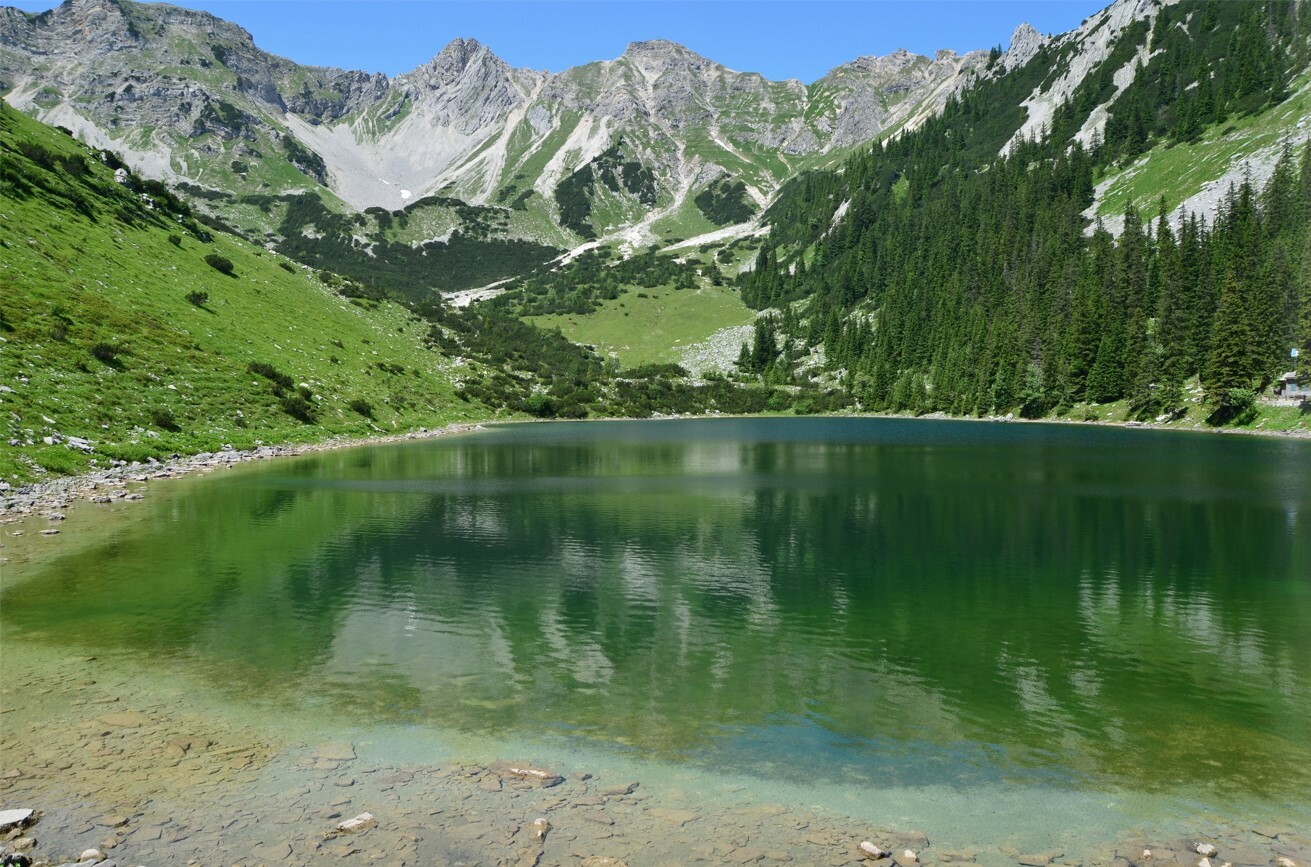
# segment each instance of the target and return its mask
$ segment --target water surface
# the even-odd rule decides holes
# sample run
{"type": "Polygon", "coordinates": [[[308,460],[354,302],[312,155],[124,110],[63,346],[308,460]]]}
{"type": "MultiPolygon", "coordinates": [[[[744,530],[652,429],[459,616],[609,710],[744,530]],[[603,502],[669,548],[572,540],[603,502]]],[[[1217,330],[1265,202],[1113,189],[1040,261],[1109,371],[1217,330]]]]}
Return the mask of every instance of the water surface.
{"type": "Polygon", "coordinates": [[[609,756],[806,789],[808,799],[849,791],[921,792],[959,808],[979,792],[1019,794],[1032,806],[1132,797],[1123,820],[1163,820],[1200,812],[1233,820],[1311,821],[1311,497],[1311,454],[1306,443],[1063,426],[850,419],[759,419],[510,425],[471,436],[332,452],[238,470],[148,500],[145,514],[109,542],[53,561],[3,596],[5,637],[118,653],[187,676],[231,703],[392,732],[532,744],[544,754],[609,756]]]}

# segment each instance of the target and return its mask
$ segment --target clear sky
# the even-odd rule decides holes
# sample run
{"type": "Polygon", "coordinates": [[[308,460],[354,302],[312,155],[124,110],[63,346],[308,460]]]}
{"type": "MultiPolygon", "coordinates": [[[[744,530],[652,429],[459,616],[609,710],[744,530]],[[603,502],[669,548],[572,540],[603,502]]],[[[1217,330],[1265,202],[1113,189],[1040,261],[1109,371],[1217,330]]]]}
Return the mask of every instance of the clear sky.
{"type": "MultiPolygon", "coordinates": [[[[903,47],[926,56],[944,47],[960,52],[1006,44],[1016,25],[1026,21],[1045,34],[1071,30],[1111,0],[726,0],[431,0],[175,0],[175,5],[204,9],[249,30],[260,48],[302,63],[398,74],[428,61],[455,37],[474,37],[513,66],[559,71],[577,64],[618,57],[630,41],[659,38],[671,39],[735,70],[758,72],[772,79],[797,78],[809,84],[837,65],[863,55],[886,54],[903,47]]],[[[19,0],[18,7],[37,12],[57,5],[49,0],[19,0]]]]}

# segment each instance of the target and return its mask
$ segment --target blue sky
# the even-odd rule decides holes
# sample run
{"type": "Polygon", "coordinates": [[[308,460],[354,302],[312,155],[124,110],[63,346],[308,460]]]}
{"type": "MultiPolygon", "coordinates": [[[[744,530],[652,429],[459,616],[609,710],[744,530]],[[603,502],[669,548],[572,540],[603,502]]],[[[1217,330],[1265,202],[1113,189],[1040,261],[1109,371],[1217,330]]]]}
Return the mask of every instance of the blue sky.
{"type": "MultiPolygon", "coordinates": [[[[888,53],[902,47],[924,55],[946,47],[960,52],[1006,44],[1016,24],[1027,21],[1043,33],[1064,33],[1104,6],[1110,0],[705,0],[696,3],[684,0],[439,0],[175,0],[175,5],[204,9],[250,30],[258,47],[301,63],[397,74],[426,62],[454,37],[474,37],[514,66],[557,71],[579,64],[619,56],[631,40],[669,38],[733,69],[759,72],[770,79],[797,78],[810,83],[833,67],[862,55],[888,53]]],[[[19,0],[18,7],[37,12],[57,5],[47,0],[19,0]]]]}

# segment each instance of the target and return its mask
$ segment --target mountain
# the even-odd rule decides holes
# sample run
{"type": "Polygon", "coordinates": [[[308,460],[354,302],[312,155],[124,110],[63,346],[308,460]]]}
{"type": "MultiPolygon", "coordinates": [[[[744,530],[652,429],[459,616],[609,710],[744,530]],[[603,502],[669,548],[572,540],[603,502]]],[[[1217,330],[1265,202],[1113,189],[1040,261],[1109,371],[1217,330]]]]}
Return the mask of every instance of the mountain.
{"type": "MultiPolygon", "coordinates": [[[[1029,59],[964,91],[919,128],[854,156],[837,171],[810,173],[788,182],[764,218],[769,228],[752,270],[738,281],[745,303],[771,312],[756,327],[778,335],[744,350],[739,366],[775,381],[838,381],[867,409],[960,414],[1008,414],[1165,422],[1204,415],[1213,423],[1257,421],[1257,396],[1311,346],[1311,136],[1306,132],[1311,81],[1311,2],[1230,3],[1187,0],[1169,4],[1120,0],[1071,33],[1039,45],[1029,59]],[[1115,233],[1095,217],[1116,185],[1124,185],[1115,233]],[[1203,209],[1193,189],[1226,183],[1203,209]],[[1252,164],[1270,150],[1269,169],[1259,175],[1252,164]]],[[[1294,407],[1280,424],[1305,426],[1294,407]]]]}
{"type": "MultiPolygon", "coordinates": [[[[12,104],[95,145],[116,150],[142,175],[188,185],[193,195],[227,194],[226,219],[253,236],[280,234],[281,196],[313,190],[334,211],[395,210],[433,196],[503,209],[506,219],[495,235],[565,248],[595,236],[625,233],[634,245],[700,234],[735,216],[759,211],[783,181],[802,169],[827,162],[881,135],[920,122],[984,69],[987,52],[922,57],[905,52],[853,60],[810,85],[737,72],[668,41],[635,42],[619,57],[554,74],[512,68],[476,40],[455,39],[427,64],[395,78],[297,64],[259,50],[246,30],[202,12],[125,0],[70,0],[39,16],[0,8],[0,76],[12,104]]],[[[460,227],[450,216],[433,236],[460,227]]]]}

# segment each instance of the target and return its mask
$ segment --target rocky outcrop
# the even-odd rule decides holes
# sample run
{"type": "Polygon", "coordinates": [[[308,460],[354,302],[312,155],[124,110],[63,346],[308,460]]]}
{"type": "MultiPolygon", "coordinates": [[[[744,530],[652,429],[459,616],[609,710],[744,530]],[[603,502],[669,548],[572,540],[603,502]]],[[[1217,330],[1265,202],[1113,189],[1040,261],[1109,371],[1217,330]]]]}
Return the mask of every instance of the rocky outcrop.
{"type": "Polygon", "coordinates": [[[1022,23],[1013,32],[1008,48],[1001,58],[1001,65],[1008,72],[1023,66],[1035,57],[1039,51],[1046,43],[1047,39],[1028,23],[1022,23]]]}

